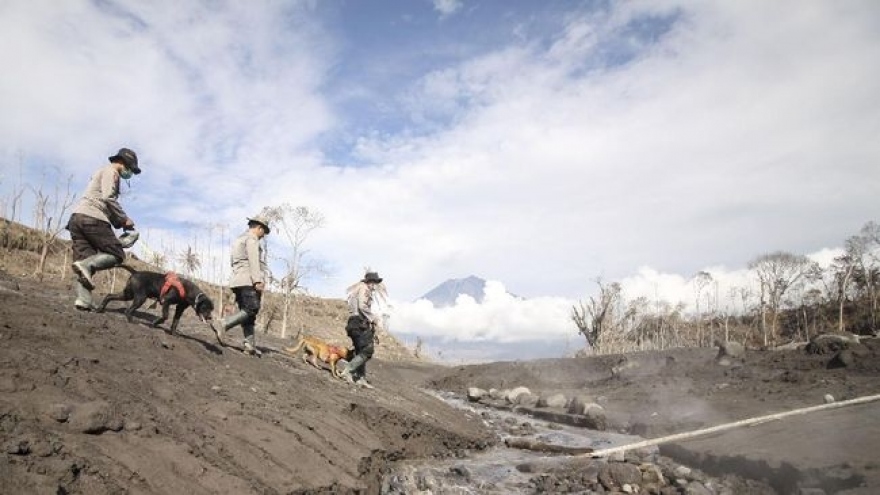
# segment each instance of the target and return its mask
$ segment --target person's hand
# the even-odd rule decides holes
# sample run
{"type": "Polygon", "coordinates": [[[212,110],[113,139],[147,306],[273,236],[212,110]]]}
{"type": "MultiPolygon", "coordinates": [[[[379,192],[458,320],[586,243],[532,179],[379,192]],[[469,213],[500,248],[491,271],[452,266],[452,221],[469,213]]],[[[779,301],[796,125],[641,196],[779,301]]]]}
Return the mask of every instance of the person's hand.
{"type": "Polygon", "coordinates": [[[133,230],[134,228],[134,223],[130,218],[126,218],[124,221],[122,226],[123,230],[133,230]]]}
{"type": "Polygon", "coordinates": [[[254,284],[254,287],[257,292],[263,292],[264,288],[264,286],[263,282],[258,282],[254,284]]]}

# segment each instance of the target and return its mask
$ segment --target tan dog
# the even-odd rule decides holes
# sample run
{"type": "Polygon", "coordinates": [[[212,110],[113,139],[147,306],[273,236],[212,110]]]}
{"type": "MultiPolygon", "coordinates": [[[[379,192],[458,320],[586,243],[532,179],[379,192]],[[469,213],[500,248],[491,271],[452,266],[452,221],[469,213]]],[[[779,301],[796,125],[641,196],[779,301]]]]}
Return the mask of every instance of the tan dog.
{"type": "Polygon", "coordinates": [[[285,353],[295,356],[301,348],[303,352],[302,357],[304,362],[308,363],[317,368],[323,370],[322,366],[317,363],[318,359],[330,365],[331,371],[334,377],[339,378],[340,376],[337,370],[337,362],[341,359],[348,361],[353,357],[353,350],[342,347],[331,345],[313,336],[301,336],[295,346],[282,349],[285,353]]]}

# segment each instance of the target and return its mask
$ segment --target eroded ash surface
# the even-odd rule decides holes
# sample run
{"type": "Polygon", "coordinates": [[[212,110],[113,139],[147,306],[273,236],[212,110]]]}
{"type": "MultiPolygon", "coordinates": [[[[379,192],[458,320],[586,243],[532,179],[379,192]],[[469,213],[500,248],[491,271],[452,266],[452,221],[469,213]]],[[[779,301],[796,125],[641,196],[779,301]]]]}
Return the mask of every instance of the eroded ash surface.
{"type": "MultiPolygon", "coordinates": [[[[499,442],[480,416],[455,408],[425,392],[425,388],[464,394],[468,386],[495,388],[525,386],[537,391],[589,394],[607,410],[610,428],[652,437],[821,403],[827,393],[839,400],[880,393],[880,348],[873,339],[853,347],[849,366],[827,370],[830,355],[810,355],[802,351],[749,351],[741,361],[723,367],[714,362],[715,349],[696,349],[632,355],[625,359],[633,364],[612,376],[609,369],[620,364],[620,357],[548,360],[451,367],[373,360],[370,371],[376,391],[346,385],[296,360],[272,351],[290,343],[259,335],[265,354],[260,360],[216,345],[207,329],[187,314],[177,337],[139,323],[128,324],[120,313],[92,314],[74,311],[68,290],[2,275],[19,290],[0,289],[0,419],[2,493],[80,493],[84,494],[161,493],[377,493],[391,463],[405,459],[464,460],[472,449],[482,450],[499,442]]],[[[874,403],[789,419],[665,447],[661,454],[684,458],[707,469],[752,471],[757,477],[778,474],[780,493],[808,482],[830,493],[880,493],[876,455],[880,448],[880,406],[874,403]]],[[[535,489],[570,486],[574,492],[583,467],[573,461],[571,469],[535,474],[535,489]]]]}

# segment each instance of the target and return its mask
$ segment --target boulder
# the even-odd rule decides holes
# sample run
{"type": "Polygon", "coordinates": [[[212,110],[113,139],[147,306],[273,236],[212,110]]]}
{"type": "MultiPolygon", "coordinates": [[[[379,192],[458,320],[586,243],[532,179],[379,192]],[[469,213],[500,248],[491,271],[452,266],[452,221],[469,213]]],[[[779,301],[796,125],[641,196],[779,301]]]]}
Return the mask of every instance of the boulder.
{"type": "Polygon", "coordinates": [[[847,349],[851,346],[860,344],[859,337],[853,334],[847,333],[824,333],[816,335],[812,338],[805,348],[807,354],[832,354],[847,349]]]}
{"type": "Polygon", "coordinates": [[[538,399],[537,403],[537,407],[541,407],[562,408],[566,407],[567,403],[567,399],[564,395],[560,393],[554,394],[541,394],[538,399]]]}
{"type": "Polygon", "coordinates": [[[487,391],[483,389],[475,387],[469,387],[467,390],[467,397],[469,401],[474,402],[478,401],[487,395],[487,391]]]}
{"type": "Polygon", "coordinates": [[[526,387],[517,387],[513,389],[506,392],[505,398],[508,403],[513,404],[517,404],[517,399],[520,395],[525,394],[531,394],[531,391],[526,387]]]}

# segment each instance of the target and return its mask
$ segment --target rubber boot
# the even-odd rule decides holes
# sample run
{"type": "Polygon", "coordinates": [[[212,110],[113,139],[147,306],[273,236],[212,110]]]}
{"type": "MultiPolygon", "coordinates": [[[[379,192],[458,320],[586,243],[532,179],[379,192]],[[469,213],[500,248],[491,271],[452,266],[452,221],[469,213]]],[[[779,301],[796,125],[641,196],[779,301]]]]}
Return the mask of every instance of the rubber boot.
{"type": "Polygon", "coordinates": [[[261,357],[262,353],[257,348],[255,343],[254,324],[246,324],[242,326],[245,340],[244,341],[244,353],[252,356],[261,357]]]}
{"type": "Polygon", "coordinates": [[[365,358],[361,355],[356,355],[346,366],[340,373],[340,378],[350,383],[355,383],[355,378],[359,370],[365,363],[365,358]]]}
{"type": "Polygon", "coordinates": [[[244,322],[248,317],[248,313],[242,310],[241,310],[227,318],[221,318],[217,320],[211,325],[214,330],[217,337],[221,342],[225,337],[226,331],[244,322]]]}
{"type": "Polygon", "coordinates": [[[73,281],[73,285],[76,295],[76,299],[74,304],[76,309],[83,311],[94,311],[95,309],[92,299],[91,293],[78,279],[73,281]]]}
{"type": "Polygon", "coordinates": [[[91,290],[95,288],[92,277],[94,273],[100,270],[110,268],[119,264],[119,260],[113,255],[106,253],[98,253],[87,258],[73,263],[72,268],[75,273],[78,277],[80,282],[86,289],[91,290]]]}

